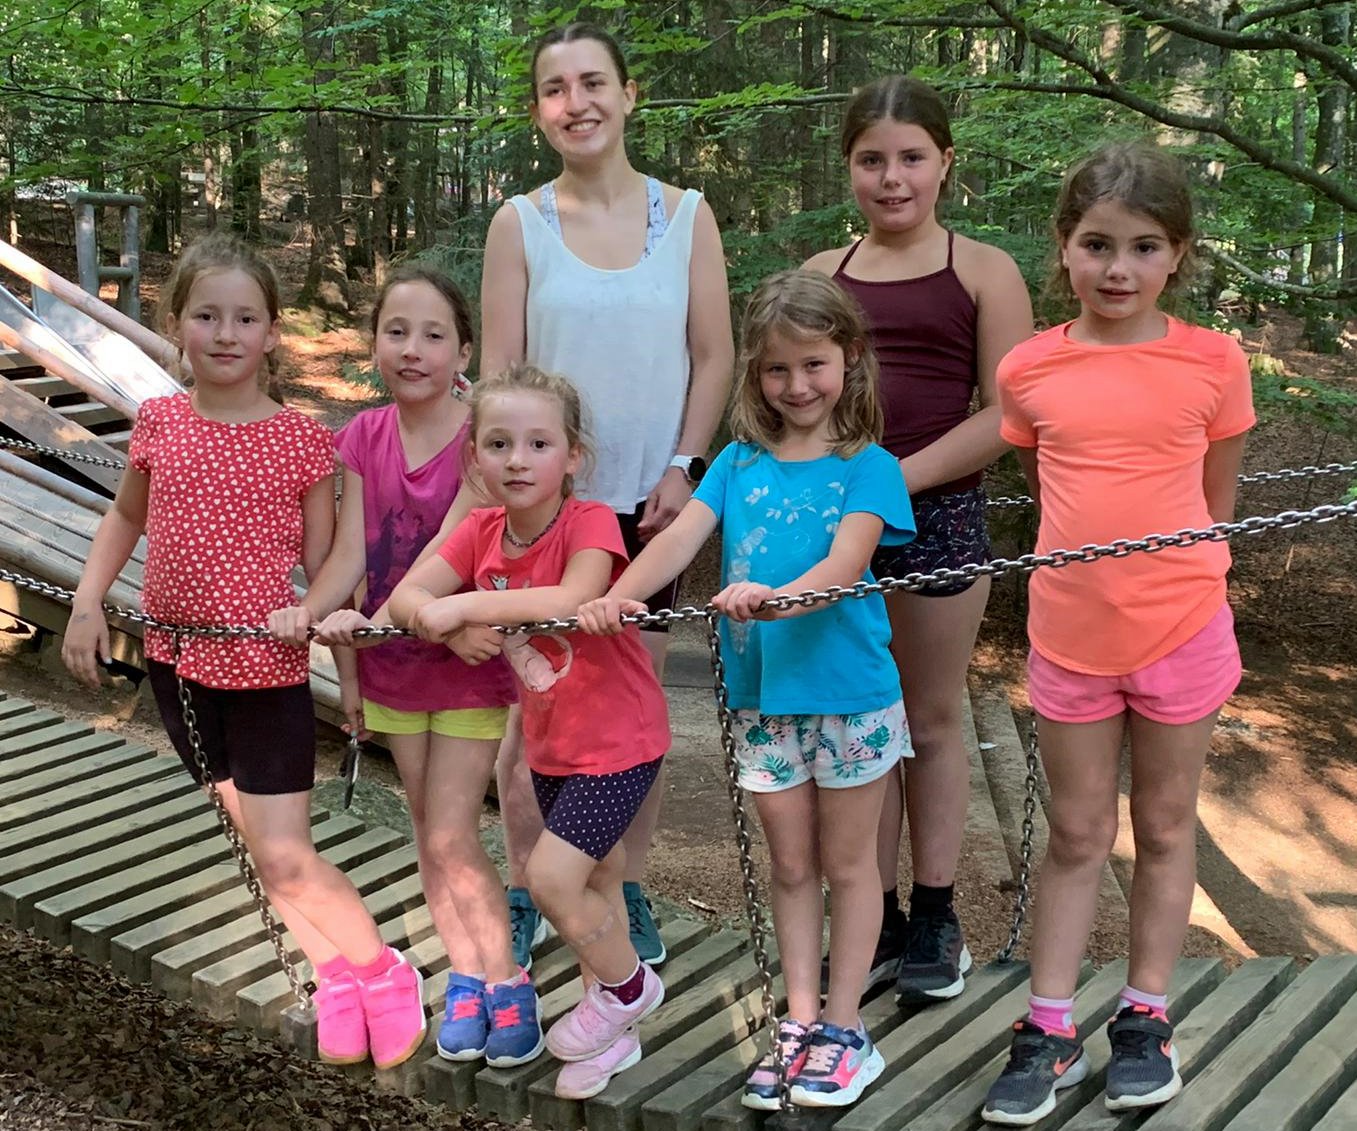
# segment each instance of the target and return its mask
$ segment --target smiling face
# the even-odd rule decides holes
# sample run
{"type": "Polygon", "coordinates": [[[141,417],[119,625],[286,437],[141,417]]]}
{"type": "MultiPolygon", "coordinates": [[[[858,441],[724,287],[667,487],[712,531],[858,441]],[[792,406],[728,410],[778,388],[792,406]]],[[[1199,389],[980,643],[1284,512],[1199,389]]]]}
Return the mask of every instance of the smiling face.
{"type": "Polygon", "coordinates": [[[457,373],[463,371],[471,359],[472,343],[459,341],[456,314],[446,297],[429,282],[413,280],[396,284],[386,295],[378,316],[373,346],[375,362],[384,382],[398,403],[413,403],[447,396],[457,373]]]}
{"type": "Polygon", "coordinates": [[[764,350],[759,360],[758,373],[762,395],[782,420],[784,438],[826,438],[835,408],[843,394],[846,363],[844,349],[830,338],[799,338],[775,329],[769,332],[764,350]]]}
{"type": "Polygon", "coordinates": [[[479,406],[474,444],[475,461],[489,492],[512,514],[541,510],[551,513],[566,493],[565,478],[578,472],[583,454],[578,446],[572,446],[567,435],[562,406],[557,399],[531,390],[499,390],[479,406]]]}
{"type": "Polygon", "coordinates": [[[270,315],[264,290],[250,274],[238,268],[220,268],[201,271],[193,282],[179,315],[166,319],[170,336],[179,342],[198,384],[224,387],[256,382],[267,355],[279,342],[279,325],[270,315]]]}
{"type": "Polygon", "coordinates": [[[861,131],[854,140],[848,157],[853,193],[864,216],[874,228],[889,231],[906,231],[932,218],[954,154],[952,149],[941,150],[926,129],[919,125],[886,118],[876,122],[861,131]]]}
{"type": "Polygon", "coordinates": [[[1068,272],[1070,284],[1081,305],[1080,325],[1091,337],[1122,343],[1150,340],[1162,336],[1165,322],[1156,304],[1183,257],[1186,246],[1174,243],[1163,226],[1147,215],[1132,210],[1116,200],[1103,199],[1086,210],[1061,246],[1061,264],[1068,272]]]}
{"type": "Polygon", "coordinates": [[[581,38],[545,47],[537,57],[531,116],[547,141],[565,160],[605,156],[622,143],[626,118],[635,106],[636,83],[622,80],[606,45],[595,39],[581,38]]]}

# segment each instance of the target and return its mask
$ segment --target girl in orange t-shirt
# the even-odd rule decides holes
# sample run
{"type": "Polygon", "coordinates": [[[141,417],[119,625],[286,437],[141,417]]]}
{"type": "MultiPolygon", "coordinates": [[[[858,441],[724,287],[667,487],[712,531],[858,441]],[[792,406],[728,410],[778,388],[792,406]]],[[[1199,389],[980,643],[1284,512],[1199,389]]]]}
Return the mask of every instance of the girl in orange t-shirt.
{"type": "MultiPolygon", "coordinates": [[[[1038,718],[1042,759],[1051,788],[1050,837],[1034,919],[1030,1011],[1015,1027],[1010,1060],[990,1090],[981,1114],[988,1122],[1025,1127],[1053,1110],[1056,1092],[1085,1078],[1090,1070],[1073,1018],[1073,994],[1097,903],[1100,878],[1117,833],[1120,753],[1128,729],[1132,756],[1131,812],[1137,855],[1132,892],[1128,981],[1111,1022],[1105,1105],[1115,1112],[1162,1104],[1182,1088],[1165,998],[1186,930],[1195,881],[1196,797],[1218,710],[1240,681],[1241,664],[1224,585],[1230,551],[1219,542],[1033,574],[1030,592],[1029,694],[1038,718]]],[[[1157,308],[1161,293],[1182,279],[1192,246],[1192,208],[1184,171],[1165,151],[1140,143],[1105,146],[1070,171],[1056,211],[1060,272],[1080,304],[1079,316],[1018,346],[999,364],[1002,437],[1014,445],[1042,513],[1037,552],[1231,520],[1246,431],[1254,424],[1247,359],[1232,338],[1171,319],[1157,308]]]]}

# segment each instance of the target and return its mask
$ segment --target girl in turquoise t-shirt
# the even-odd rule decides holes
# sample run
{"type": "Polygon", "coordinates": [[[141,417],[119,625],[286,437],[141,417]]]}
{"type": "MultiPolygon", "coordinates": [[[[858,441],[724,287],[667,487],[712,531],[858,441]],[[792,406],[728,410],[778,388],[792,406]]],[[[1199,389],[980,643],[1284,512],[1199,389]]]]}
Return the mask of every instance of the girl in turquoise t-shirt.
{"type": "MultiPolygon", "coordinates": [[[[874,838],[861,835],[877,826],[889,771],[911,751],[896,670],[889,654],[889,624],[881,595],[783,611],[763,608],[774,595],[870,581],[869,561],[877,545],[907,542],[915,533],[910,503],[896,460],[877,444],[882,428],[876,365],[857,304],[826,276],[794,270],[767,278],[752,296],[742,323],[741,371],[730,420],[737,440],[724,449],[674,523],[656,535],[606,595],[580,608],[580,627],[588,633],[618,632],[622,615],[646,611],[641,601],[686,567],[719,524],[723,542],[723,590],[712,599],[721,613],[741,787],[752,793],[770,847],[774,922],[789,999],[778,1033],[795,1104],[841,1107],[854,1102],[885,1065],[861,1022],[859,1006],[882,916],[874,838]],[[824,914],[822,876],[833,891],[829,994],[821,1009],[818,974],[824,914]]],[[[742,1102],[756,1109],[775,1109],[780,1102],[771,1054],[754,1066],[742,1102]]]]}

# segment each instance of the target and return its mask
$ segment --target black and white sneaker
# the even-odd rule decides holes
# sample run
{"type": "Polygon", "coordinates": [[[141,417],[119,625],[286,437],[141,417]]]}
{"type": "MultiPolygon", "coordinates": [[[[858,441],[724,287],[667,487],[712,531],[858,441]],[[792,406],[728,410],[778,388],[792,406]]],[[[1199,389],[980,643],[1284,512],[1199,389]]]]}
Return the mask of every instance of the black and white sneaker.
{"type": "Polygon", "coordinates": [[[1182,1089],[1177,1048],[1172,1042],[1173,1030],[1171,1024],[1147,1007],[1132,1005],[1123,1009],[1109,1022],[1108,1029],[1111,1051],[1106,1080],[1106,1107],[1111,1111],[1123,1111],[1162,1104],[1177,1095],[1182,1089]]]}
{"type": "MultiPolygon", "coordinates": [[[[905,951],[908,921],[904,912],[900,911],[884,918],[863,993],[878,985],[888,984],[896,979],[901,958],[905,951]]],[[[822,999],[828,995],[830,970],[829,959],[827,954],[822,960],[820,974],[820,992],[822,999]]]]}
{"type": "Polygon", "coordinates": [[[900,959],[896,985],[896,1000],[899,1005],[923,1005],[956,997],[965,989],[965,975],[972,969],[972,959],[963,939],[960,923],[954,911],[950,908],[941,915],[917,916],[909,922],[903,953],[900,959]]]}
{"type": "Polygon", "coordinates": [[[1008,1062],[989,1090],[981,1114],[985,1122],[1007,1126],[1030,1126],[1054,1110],[1057,1091],[1072,1086],[1086,1078],[1090,1070],[1089,1060],[1073,1029],[1066,1035],[1049,1033],[1025,1018],[1015,1023],[1008,1062]]]}

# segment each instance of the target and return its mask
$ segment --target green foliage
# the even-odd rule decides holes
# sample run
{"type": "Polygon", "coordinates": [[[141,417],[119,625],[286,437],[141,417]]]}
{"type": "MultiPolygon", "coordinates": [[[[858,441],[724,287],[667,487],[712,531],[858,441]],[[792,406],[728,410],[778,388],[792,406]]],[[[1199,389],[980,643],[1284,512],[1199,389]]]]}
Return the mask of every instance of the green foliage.
{"type": "Polygon", "coordinates": [[[1357,437],[1357,395],[1315,378],[1290,375],[1266,355],[1256,355],[1251,360],[1255,409],[1261,418],[1291,417],[1314,423],[1326,430],[1346,437],[1357,437]]]}

